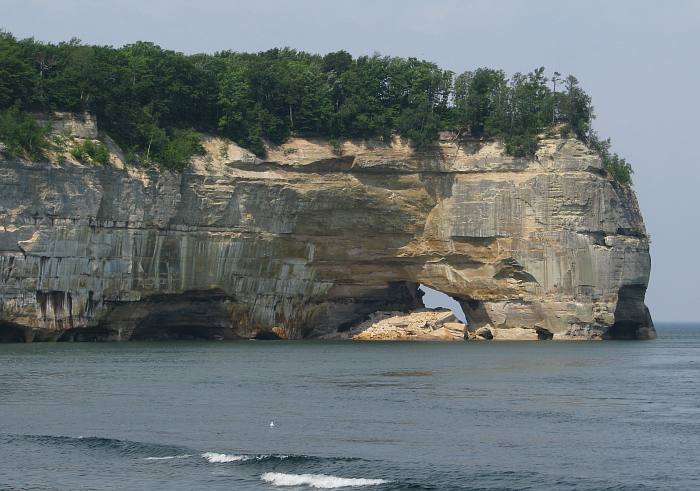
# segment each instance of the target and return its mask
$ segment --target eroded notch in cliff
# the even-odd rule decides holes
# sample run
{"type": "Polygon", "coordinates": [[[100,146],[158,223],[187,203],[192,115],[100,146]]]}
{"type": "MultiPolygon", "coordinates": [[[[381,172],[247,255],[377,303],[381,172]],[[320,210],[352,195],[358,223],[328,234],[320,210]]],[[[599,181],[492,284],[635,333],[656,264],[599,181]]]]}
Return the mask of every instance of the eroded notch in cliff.
{"type": "Polygon", "coordinates": [[[152,296],[136,305],[121,305],[114,309],[105,323],[109,330],[131,340],[149,341],[160,340],[219,340],[235,338],[232,327],[231,310],[232,300],[223,291],[191,291],[175,295],[168,294],[152,296]]]}
{"type": "Polygon", "coordinates": [[[494,275],[494,279],[513,279],[520,282],[527,283],[538,283],[534,276],[526,271],[524,269],[514,258],[510,258],[502,260],[497,264],[498,272],[494,275]]]}
{"type": "Polygon", "coordinates": [[[646,289],[645,285],[626,285],[621,287],[618,293],[618,299],[615,314],[615,322],[604,336],[607,339],[623,339],[627,340],[638,339],[655,339],[656,333],[648,308],[644,305],[644,300],[646,289]]]}

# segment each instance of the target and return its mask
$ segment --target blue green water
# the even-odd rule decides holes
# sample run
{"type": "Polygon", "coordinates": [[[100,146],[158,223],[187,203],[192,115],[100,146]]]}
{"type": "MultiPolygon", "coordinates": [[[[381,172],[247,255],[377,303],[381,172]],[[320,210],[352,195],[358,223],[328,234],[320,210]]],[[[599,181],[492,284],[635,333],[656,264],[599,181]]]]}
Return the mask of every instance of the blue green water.
{"type": "Polygon", "coordinates": [[[531,489],[592,490],[699,489],[700,481],[700,325],[660,325],[658,340],[649,342],[420,343],[300,342],[274,341],[0,345],[0,489],[34,490],[143,489],[184,490],[316,489],[321,488],[384,490],[424,489],[453,490],[512,490],[531,489]]]}

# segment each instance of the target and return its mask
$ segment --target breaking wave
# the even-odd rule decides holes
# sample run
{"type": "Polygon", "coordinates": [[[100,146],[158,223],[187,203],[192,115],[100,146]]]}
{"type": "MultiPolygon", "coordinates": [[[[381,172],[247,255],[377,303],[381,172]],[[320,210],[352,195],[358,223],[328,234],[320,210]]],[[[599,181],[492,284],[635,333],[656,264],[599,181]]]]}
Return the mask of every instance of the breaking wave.
{"type": "Polygon", "coordinates": [[[346,478],[329,475],[319,474],[290,474],[274,472],[268,472],[261,475],[262,480],[276,486],[295,486],[306,485],[313,488],[322,489],[331,489],[343,487],[357,487],[378,485],[387,483],[388,481],[381,479],[353,478],[346,478]]]}
{"type": "Polygon", "coordinates": [[[350,478],[311,472],[321,470],[336,472],[338,464],[363,460],[355,457],[322,457],[307,455],[285,454],[226,453],[211,451],[202,452],[187,447],[92,436],[36,435],[0,434],[0,444],[21,442],[37,444],[43,446],[72,447],[96,456],[105,454],[150,462],[171,462],[199,456],[203,465],[213,464],[218,465],[226,464],[251,466],[255,469],[250,477],[254,479],[260,479],[274,486],[304,486],[317,489],[328,489],[379,485],[388,482],[382,479],[350,478]],[[281,470],[292,471],[286,473],[281,470]]]}
{"type": "Polygon", "coordinates": [[[220,463],[237,462],[250,460],[253,457],[246,455],[235,455],[219,453],[211,452],[205,452],[200,456],[212,463],[220,463]]]}
{"type": "Polygon", "coordinates": [[[212,452],[205,452],[200,456],[212,463],[246,462],[249,461],[280,460],[288,459],[293,457],[287,455],[277,454],[247,455],[228,454],[212,452]]]}

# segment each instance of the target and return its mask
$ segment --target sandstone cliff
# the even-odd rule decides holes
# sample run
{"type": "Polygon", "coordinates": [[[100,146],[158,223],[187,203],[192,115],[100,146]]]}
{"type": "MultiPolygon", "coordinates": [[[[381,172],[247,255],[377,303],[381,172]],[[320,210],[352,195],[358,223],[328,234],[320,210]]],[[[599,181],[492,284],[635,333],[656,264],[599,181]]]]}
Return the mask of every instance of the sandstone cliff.
{"type": "MultiPolygon", "coordinates": [[[[557,338],[653,338],[654,329],[644,302],[650,267],[647,236],[634,193],[610,181],[598,157],[578,140],[544,136],[535,160],[507,157],[498,143],[444,139],[431,151],[414,152],[406,143],[345,142],[341,149],[313,139],[293,139],[281,147],[270,148],[267,159],[259,159],[230,142],[209,137],[205,142],[208,153],[181,174],[124,166],[118,148],[111,143],[111,165],[93,166],[54,156],[40,163],[0,157],[0,340],[116,340],[179,337],[320,337],[349,329],[378,311],[409,311],[422,306],[416,289],[420,282],[457,298],[467,315],[470,330],[516,328],[548,333],[557,338]]],[[[59,129],[73,138],[97,138],[95,126],[64,118],[59,129]]]]}

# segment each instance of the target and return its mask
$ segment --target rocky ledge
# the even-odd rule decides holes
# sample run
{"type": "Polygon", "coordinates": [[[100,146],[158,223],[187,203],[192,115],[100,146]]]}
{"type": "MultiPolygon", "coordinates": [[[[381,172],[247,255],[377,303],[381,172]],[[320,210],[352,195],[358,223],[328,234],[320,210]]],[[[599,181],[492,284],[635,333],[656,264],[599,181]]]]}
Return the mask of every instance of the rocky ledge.
{"type": "Polygon", "coordinates": [[[458,320],[451,310],[444,309],[419,309],[412,312],[381,311],[371,314],[367,320],[346,330],[325,335],[322,339],[382,340],[424,340],[461,341],[469,338],[469,332],[466,325],[458,320]]]}
{"type": "MultiPolygon", "coordinates": [[[[211,137],[205,140],[206,151],[183,174],[125,166],[119,149],[104,135],[112,153],[108,166],[85,165],[55,154],[38,163],[0,156],[0,341],[169,339],[287,338],[330,337],[347,331],[383,312],[411,312],[423,306],[416,287],[421,283],[455,297],[468,319],[467,337],[549,339],[646,339],[656,336],[644,299],[650,269],[649,242],[633,190],[612,182],[597,155],[578,140],[543,135],[535,159],[507,157],[499,143],[456,139],[446,135],[433,149],[417,152],[398,139],[391,144],[351,140],[339,147],[322,140],[294,138],[280,147],[271,147],[263,160],[227,141],[211,137]]],[[[98,137],[94,122],[64,115],[54,122],[70,143],[98,137]]],[[[439,335],[460,337],[453,325],[439,335]]]]}

